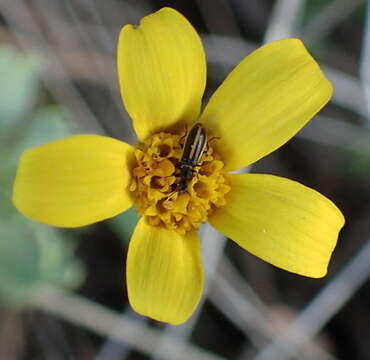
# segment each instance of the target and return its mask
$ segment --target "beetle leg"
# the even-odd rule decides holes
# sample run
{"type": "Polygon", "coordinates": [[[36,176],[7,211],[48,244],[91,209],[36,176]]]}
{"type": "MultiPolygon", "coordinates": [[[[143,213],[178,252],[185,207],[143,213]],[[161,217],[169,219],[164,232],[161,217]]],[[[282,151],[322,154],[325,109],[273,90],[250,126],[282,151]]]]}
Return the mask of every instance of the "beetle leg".
{"type": "Polygon", "coordinates": [[[185,125],[185,132],[183,136],[179,139],[179,143],[183,145],[184,143],[184,139],[186,138],[188,131],[188,127],[189,126],[185,125]]]}
{"type": "Polygon", "coordinates": [[[220,140],[222,138],[220,137],[214,137],[210,138],[209,140],[207,140],[206,144],[206,148],[205,152],[207,153],[209,148],[209,143],[212,141],[216,140],[220,140]]]}
{"type": "Polygon", "coordinates": [[[206,142],[208,143],[215,140],[219,140],[222,138],[220,137],[215,137],[217,136],[211,138],[206,142]]]}

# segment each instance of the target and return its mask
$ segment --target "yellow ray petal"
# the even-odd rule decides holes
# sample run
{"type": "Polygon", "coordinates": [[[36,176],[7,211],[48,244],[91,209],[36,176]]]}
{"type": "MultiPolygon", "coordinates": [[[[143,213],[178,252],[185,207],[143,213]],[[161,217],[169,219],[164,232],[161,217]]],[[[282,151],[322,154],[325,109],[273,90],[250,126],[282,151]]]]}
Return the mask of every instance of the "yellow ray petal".
{"type": "Polygon", "coordinates": [[[127,278],[128,294],[131,306],[139,313],[157,320],[177,325],[186,321],[193,312],[200,299],[203,286],[203,276],[198,238],[195,232],[183,235],[157,227],[149,226],[143,216],[139,222],[132,237],[129,247],[127,262],[127,278]]]}
{"type": "Polygon", "coordinates": [[[118,69],[121,92],[125,106],[133,121],[135,132],[142,141],[149,135],[161,129],[165,129],[177,123],[191,123],[198,116],[206,79],[206,65],[204,51],[198,35],[192,26],[181,14],[170,8],[164,8],[143,18],[139,26],[125,25],[121,31],[118,46],[118,69]]]}
{"type": "Polygon", "coordinates": [[[212,97],[201,118],[205,126],[212,130],[213,135],[221,138],[217,143],[220,152],[225,160],[227,170],[234,170],[250,164],[278,148],[293,136],[325,105],[332,95],[332,86],[322,73],[317,64],[307,51],[299,39],[286,39],[270,43],[260,48],[245,58],[229,75],[212,97]]]}
{"type": "Polygon", "coordinates": [[[27,150],[21,157],[14,185],[13,202],[17,209],[26,216],[33,219],[50,225],[64,227],[77,227],[100,221],[114,216],[130,207],[132,203],[127,189],[130,181],[129,162],[134,150],[131,146],[115,139],[107,137],[92,135],[80,135],[56,141],[27,150]]]}
{"type": "Polygon", "coordinates": [[[294,181],[270,175],[250,174],[242,175],[229,175],[231,190],[227,197],[227,204],[212,215],[210,222],[221,232],[232,239],[247,251],[276,266],[294,273],[315,278],[324,276],[327,272],[327,267],[333,250],[336,244],[338,233],[344,224],[344,216],[332,202],[316,191],[294,181]]]}

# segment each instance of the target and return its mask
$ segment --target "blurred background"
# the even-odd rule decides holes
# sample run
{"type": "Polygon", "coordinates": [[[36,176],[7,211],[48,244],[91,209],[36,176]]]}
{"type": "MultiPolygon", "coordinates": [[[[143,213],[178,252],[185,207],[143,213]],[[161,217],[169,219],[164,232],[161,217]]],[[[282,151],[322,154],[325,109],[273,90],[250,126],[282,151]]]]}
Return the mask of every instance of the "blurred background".
{"type": "Polygon", "coordinates": [[[234,360],[316,359],[370,359],[370,136],[370,5],[360,0],[182,0],[172,1],[148,0],[0,0],[0,360],[37,359],[119,360],[164,359],[234,360]],[[125,23],[137,24],[140,18],[164,6],[171,6],[184,14],[199,32],[205,46],[209,68],[205,101],[235,65],[246,55],[263,43],[292,36],[301,38],[335,86],[333,100],[294,139],[253,166],[249,171],[269,173],[294,179],[319,191],[334,201],[346,216],[346,226],[342,231],[326,277],[322,279],[309,279],[279,270],[247,253],[208,227],[202,228],[203,258],[207,279],[207,286],[200,306],[189,322],[177,327],[163,325],[135,314],[128,305],[124,268],[128,242],[137,217],[134,211],[95,225],[73,230],[54,229],[28,220],[17,214],[10,201],[12,183],[19,154],[26,148],[76,133],[106,134],[132,143],[135,139],[129,118],[122,105],[118,89],[115,60],[117,34],[125,23]]]}

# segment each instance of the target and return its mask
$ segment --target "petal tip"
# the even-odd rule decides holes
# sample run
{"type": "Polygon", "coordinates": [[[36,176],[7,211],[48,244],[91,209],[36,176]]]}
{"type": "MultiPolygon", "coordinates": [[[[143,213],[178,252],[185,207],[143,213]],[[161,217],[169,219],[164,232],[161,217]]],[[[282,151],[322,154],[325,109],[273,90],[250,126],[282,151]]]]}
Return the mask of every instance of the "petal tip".
{"type": "Polygon", "coordinates": [[[183,16],[178,11],[173,8],[166,6],[167,7],[163,7],[156,12],[157,13],[165,13],[165,12],[174,14],[183,16]]]}
{"type": "Polygon", "coordinates": [[[177,18],[185,19],[186,22],[189,22],[188,21],[181,13],[174,9],[170,7],[162,7],[162,8],[154,12],[147,15],[142,18],[141,19],[138,26],[132,25],[135,27],[134,28],[139,26],[143,24],[150,19],[156,17],[158,18],[166,16],[179,17],[177,18]]]}
{"type": "Polygon", "coordinates": [[[184,323],[190,318],[192,314],[184,318],[178,319],[173,318],[171,317],[167,317],[160,314],[154,314],[149,311],[146,311],[137,306],[129,296],[129,301],[131,306],[135,312],[141,315],[149,318],[155,321],[176,326],[182,325],[184,323]]]}

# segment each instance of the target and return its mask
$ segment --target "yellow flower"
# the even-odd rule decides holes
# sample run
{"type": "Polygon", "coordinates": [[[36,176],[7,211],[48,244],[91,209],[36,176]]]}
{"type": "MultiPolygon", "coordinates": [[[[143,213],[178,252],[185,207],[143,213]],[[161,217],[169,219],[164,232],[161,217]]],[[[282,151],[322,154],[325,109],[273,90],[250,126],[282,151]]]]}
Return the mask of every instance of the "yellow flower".
{"type": "Polygon", "coordinates": [[[332,202],[314,190],[290,180],[271,175],[227,173],[253,163],[282,145],[298,131],[327,103],[332,93],[332,87],[301,42],[296,39],[280,40],[261,47],[248,56],[233,70],[214,94],[200,116],[201,98],[205,89],[206,75],[205,55],[198,35],[186,19],[173,9],[165,8],[144,18],[139,26],[126,25],[121,31],[118,48],[118,65],[119,81],[124,104],[133,121],[133,125],[140,142],[134,147],[112,138],[93,135],[80,135],[52,142],[26,151],[21,157],[14,187],[14,205],[26,216],[47,224],[63,227],[77,227],[107,219],[128,209],[135,203],[137,211],[142,215],[133,234],[129,247],[127,265],[127,284],[130,303],[137,312],[161,321],[178,324],[187,320],[194,310],[201,296],[203,281],[199,241],[196,231],[201,223],[208,221],[217,229],[249,252],[282,269],[310,277],[324,276],[340,230],[344,224],[343,215],[332,202]],[[185,130],[198,119],[208,133],[208,145],[184,193],[178,190],[179,166],[185,130]]]}

